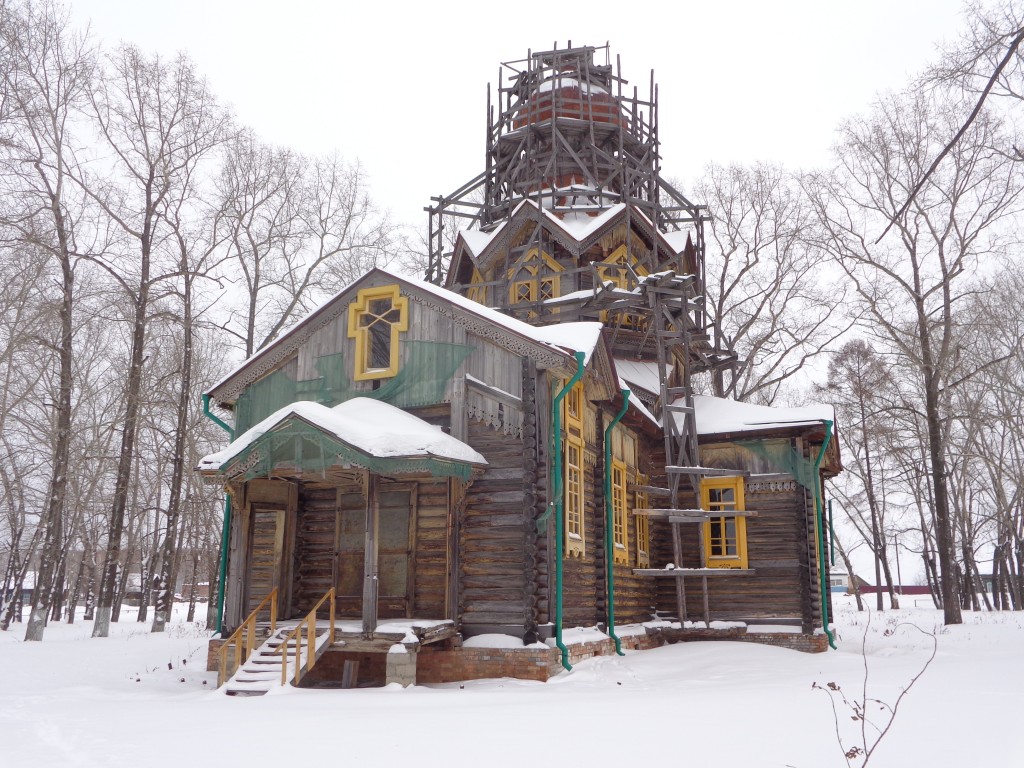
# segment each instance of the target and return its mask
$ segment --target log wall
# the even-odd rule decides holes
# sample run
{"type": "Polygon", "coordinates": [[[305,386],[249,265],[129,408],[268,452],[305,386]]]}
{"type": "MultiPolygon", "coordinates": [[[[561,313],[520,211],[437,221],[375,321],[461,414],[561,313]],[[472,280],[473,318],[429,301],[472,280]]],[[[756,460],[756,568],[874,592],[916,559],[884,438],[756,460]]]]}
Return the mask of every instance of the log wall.
{"type": "Polygon", "coordinates": [[[471,420],[468,426],[469,444],[487,458],[488,465],[482,475],[469,486],[459,532],[459,616],[466,632],[497,631],[520,634],[525,630],[527,621],[527,587],[524,570],[527,559],[525,528],[527,522],[532,523],[532,514],[524,508],[523,444],[521,439],[497,430],[479,420],[471,420]]]}

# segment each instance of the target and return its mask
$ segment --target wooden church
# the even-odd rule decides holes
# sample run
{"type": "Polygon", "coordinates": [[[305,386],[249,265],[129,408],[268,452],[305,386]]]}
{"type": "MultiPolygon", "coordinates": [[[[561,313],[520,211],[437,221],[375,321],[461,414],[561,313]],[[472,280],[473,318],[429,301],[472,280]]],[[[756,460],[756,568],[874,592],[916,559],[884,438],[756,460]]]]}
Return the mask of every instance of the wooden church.
{"type": "Polygon", "coordinates": [[[288,680],[313,687],[424,683],[505,675],[544,680],[588,656],[714,636],[822,651],[830,641],[826,526],[822,516],[822,480],[841,469],[831,407],[776,409],[700,396],[697,390],[719,369],[740,364],[734,351],[713,348],[704,301],[704,212],[660,177],[656,91],[643,100],[608,61],[606,47],[545,51],[508,64],[489,111],[485,172],[430,207],[430,262],[425,281],[375,269],[351,284],[210,389],[208,401],[232,413],[234,441],[202,462],[198,470],[230,496],[221,636],[211,642],[211,658],[231,693],[257,693],[288,680]]]}

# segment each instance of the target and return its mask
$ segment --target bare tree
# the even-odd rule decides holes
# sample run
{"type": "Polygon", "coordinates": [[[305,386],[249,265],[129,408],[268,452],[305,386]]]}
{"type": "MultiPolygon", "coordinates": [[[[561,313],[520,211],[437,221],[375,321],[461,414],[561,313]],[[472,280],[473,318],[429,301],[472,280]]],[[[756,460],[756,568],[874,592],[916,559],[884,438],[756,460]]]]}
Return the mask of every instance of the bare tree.
{"type": "Polygon", "coordinates": [[[90,87],[94,55],[87,40],[69,29],[67,12],[46,1],[38,5],[4,5],[0,28],[6,59],[2,65],[5,100],[19,129],[7,138],[9,180],[20,186],[21,214],[7,220],[25,246],[41,249],[52,259],[59,272],[59,332],[54,342],[59,378],[54,406],[55,436],[52,445],[51,477],[41,521],[44,530],[41,563],[25,640],[42,640],[49,605],[51,585],[62,545],[63,515],[69,470],[69,451],[71,435],[74,283],[76,256],[76,216],[69,204],[68,177],[73,148],[69,129],[90,87]]]}
{"type": "Polygon", "coordinates": [[[739,166],[710,166],[697,188],[698,196],[706,202],[713,216],[708,233],[707,266],[707,305],[714,318],[715,348],[737,350],[746,362],[730,373],[720,368],[712,383],[714,395],[771,404],[785,384],[849,328],[850,320],[833,311],[843,302],[843,288],[827,284],[822,268],[829,255],[808,237],[814,214],[797,179],[779,167],[761,164],[750,168],[739,166]]]}
{"type": "Polygon", "coordinates": [[[166,202],[187,180],[196,160],[212,150],[220,136],[216,121],[219,115],[214,98],[188,59],[181,55],[169,64],[158,57],[148,58],[133,47],[123,47],[110,57],[108,73],[92,96],[94,114],[101,138],[113,155],[114,169],[110,175],[117,183],[100,184],[95,173],[79,178],[126,238],[126,250],[104,264],[108,274],[120,286],[129,309],[125,319],[130,327],[130,354],[125,386],[120,451],[93,636],[107,637],[116,593],[124,522],[135,455],[143,367],[146,357],[146,332],[152,290],[167,277],[154,268],[165,267],[173,275],[177,264],[159,259],[165,232],[161,224],[166,202]]]}
{"type": "Polygon", "coordinates": [[[220,202],[220,224],[236,277],[227,278],[241,281],[245,299],[238,312],[239,320],[232,319],[222,327],[241,341],[246,357],[275,339],[281,331],[316,304],[370,267],[387,263],[394,232],[388,218],[370,199],[364,172],[358,163],[347,165],[337,157],[310,160],[295,153],[266,146],[250,131],[239,134],[230,144],[217,185],[220,202]]]}
{"type": "Polygon", "coordinates": [[[852,521],[870,548],[874,557],[877,610],[883,610],[882,575],[884,570],[892,607],[899,609],[899,600],[894,588],[887,553],[888,536],[885,527],[885,497],[880,486],[880,473],[884,471],[884,463],[876,453],[878,446],[884,442],[892,420],[891,396],[893,389],[886,364],[864,340],[856,339],[846,343],[830,361],[826,389],[837,409],[837,415],[844,427],[847,449],[845,453],[846,485],[856,484],[860,493],[856,495],[846,491],[844,506],[852,521]],[[861,498],[866,505],[868,514],[864,515],[860,502],[861,498]]]}
{"type": "Polygon", "coordinates": [[[895,215],[921,178],[937,150],[935,138],[949,135],[965,119],[962,111],[946,93],[934,92],[884,98],[869,116],[849,121],[843,126],[836,172],[819,175],[808,185],[817,208],[823,246],[832,252],[856,293],[857,302],[866,319],[866,331],[893,350],[920,381],[928,443],[926,455],[930,467],[934,525],[941,575],[941,589],[946,623],[961,623],[954,526],[951,516],[948,481],[948,436],[944,420],[957,350],[954,323],[982,257],[1000,251],[999,224],[1019,210],[1019,169],[1008,159],[1012,141],[993,117],[983,114],[950,152],[946,162],[923,183],[904,214],[895,215]],[[873,240],[889,221],[896,221],[892,231],[877,244],[873,240]]]}

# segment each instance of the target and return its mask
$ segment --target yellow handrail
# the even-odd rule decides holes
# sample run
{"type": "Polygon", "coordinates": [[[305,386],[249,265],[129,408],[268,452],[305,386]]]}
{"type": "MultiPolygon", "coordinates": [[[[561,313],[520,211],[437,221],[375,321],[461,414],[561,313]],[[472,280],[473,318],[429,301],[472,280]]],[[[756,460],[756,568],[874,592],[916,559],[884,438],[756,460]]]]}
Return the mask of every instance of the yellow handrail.
{"type": "Polygon", "coordinates": [[[259,604],[219,649],[218,680],[217,686],[219,687],[232,677],[238,669],[249,657],[256,646],[256,624],[257,616],[269,602],[270,620],[270,627],[271,635],[276,630],[277,614],[277,599],[278,589],[275,587],[259,604]],[[231,647],[235,647],[235,652],[232,658],[229,672],[228,652],[231,647]]]}
{"type": "Polygon", "coordinates": [[[305,672],[311,671],[317,659],[315,651],[316,633],[316,616],[325,601],[329,601],[329,626],[328,645],[334,643],[335,633],[335,589],[331,587],[313,608],[283,640],[278,651],[282,654],[281,671],[281,686],[287,684],[288,668],[288,649],[293,640],[295,644],[295,668],[293,684],[298,685],[303,675],[302,652],[303,630],[305,630],[306,650],[305,672]]]}

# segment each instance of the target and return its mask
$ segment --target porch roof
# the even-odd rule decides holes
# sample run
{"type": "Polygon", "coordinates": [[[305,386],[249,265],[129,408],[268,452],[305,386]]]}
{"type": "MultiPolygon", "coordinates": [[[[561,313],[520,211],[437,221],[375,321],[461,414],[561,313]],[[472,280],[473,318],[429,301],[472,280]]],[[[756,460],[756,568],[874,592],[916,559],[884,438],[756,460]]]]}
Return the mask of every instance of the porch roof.
{"type": "Polygon", "coordinates": [[[471,447],[421,419],[389,404],[373,399],[360,397],[348,400],[332,408],[311,401],[298,401],[281,408],[242,434],[224,449],[206,456],[199,463],[197,470],[209,476],[232,478],[255,469],[258,475],[278,462],[286,462],[302,468],[304,463],[319,468],[338,463],[360,466],[382,474],[428,471],[433,475],[468,476],[473,467],[487,465],[486,459],[471,447]],[[314,443],[315,451],[303,453],[302,442],[314,443]]]}

